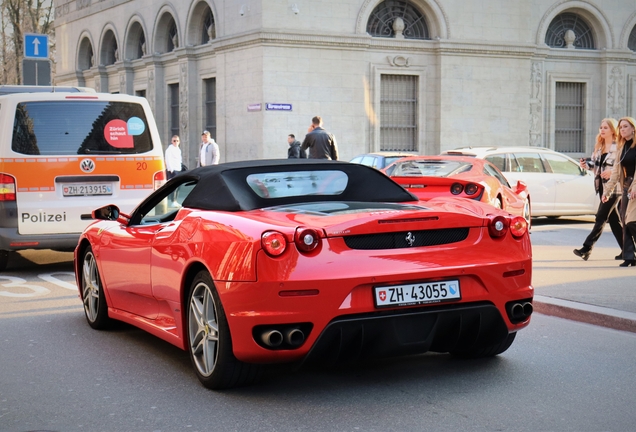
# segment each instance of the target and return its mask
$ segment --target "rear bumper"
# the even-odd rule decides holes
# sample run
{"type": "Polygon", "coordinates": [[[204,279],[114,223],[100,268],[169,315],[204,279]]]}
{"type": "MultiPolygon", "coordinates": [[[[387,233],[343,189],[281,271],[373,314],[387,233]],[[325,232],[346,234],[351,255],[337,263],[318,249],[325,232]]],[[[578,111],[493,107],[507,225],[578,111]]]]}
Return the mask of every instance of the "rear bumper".
{"type": "Polygon", "coordinates": [[[35,235],[19,235],[17,228],[0,228],[0,250],[15,251],[29,249],[50,249],[64,251],[72,251],[77,245],[80,235],[79,233],[71,234],[57,234],[35,235]]]}
{"type": "Polygon", "coordinates": [[[462,304],[393,311],[385,314],[377,313],[365,315],[347,316],[336,318],[326,326],[303,361],[303,365],[329,365],[352,362],[364,359],[417,354],[429,351],[440,352],[455,352],[490,346],[502,342],[507,336],[509,331],[498,309],[492,303],[483,302],[471,304],[462,304]]]}

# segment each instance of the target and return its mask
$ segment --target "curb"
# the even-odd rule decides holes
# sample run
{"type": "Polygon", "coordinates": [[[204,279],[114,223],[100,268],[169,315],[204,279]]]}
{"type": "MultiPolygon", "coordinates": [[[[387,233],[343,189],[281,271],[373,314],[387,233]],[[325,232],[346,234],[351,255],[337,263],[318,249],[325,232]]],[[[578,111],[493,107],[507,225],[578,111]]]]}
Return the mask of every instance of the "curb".
{"type": "Polygon", "coordinates": [[[549,297],[535,295],[533,301],[534,312],[543,314],[610,328],[618,330],[627,331],[636,333],[636,313],[623,311],[566,300],[549,297]]]}

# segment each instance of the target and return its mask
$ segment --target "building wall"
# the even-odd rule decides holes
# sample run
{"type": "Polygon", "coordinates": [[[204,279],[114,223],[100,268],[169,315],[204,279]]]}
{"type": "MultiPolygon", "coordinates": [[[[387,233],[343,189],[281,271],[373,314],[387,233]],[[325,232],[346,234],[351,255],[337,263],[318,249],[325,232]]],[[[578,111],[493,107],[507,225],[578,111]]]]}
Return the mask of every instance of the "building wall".
{"type": "Polygon", "coordinates": [[[380,148],[380,78],[382,74],[413,75],[418,76],[418,153],[429,154],[465,145],[540,145],[554,148],[554,84],[561,81],[586,83],[584,153],[591,150],[600,120],[605,117],[636,116],[636,53],[627,47],[629,35],[636,24],[636,4],[623,0],[590,1],[534,0],[515,2],[504,0],[469,2],[462,0],[414,0],[410,1],[427,16],[431,40],[420,40],[370,37],[366,32],[367,20],[380,0],[190,0],[157,2],[150,0],[56,0],[57,85],[86,85],[100,91],[130,93],[144,91],[154,111],[166,145],[170,134],[168,84],[180,84],[180,132],[187,164],[193,167],[204,119],[203,79],[216,78],[217,137],[223,161],[286,157],[286,134],[293,133],[302,141],[312,116],[322,115],[326,128],[337,136],[342,160],[380,148]],[[594,50],[551,48],[544,43],[546,31],[555,16],[564,11],[577,13],[591,24],[597,44],[594,50]],[[202,17],[209,8],[214,16],[216,35],[210,42],[201,43],[202,17]],[[179,40],[176,49],[166,52],[168,16],[174,17],[179,40]],[[118,44],[118,57],[114,64],[103,66],[110,31],[118,44]],[[146,38],[145,55],[134,60],[134,34],[141,26],[146,38]],[[93,47],[94,59],[90,68],[79,44],[87,39],[93,47]],[[266,111],[265,103],[292,104],[292,111],[266,111]],[[248,105],[261,104],[261,111],[248,111],[248,105]]]}

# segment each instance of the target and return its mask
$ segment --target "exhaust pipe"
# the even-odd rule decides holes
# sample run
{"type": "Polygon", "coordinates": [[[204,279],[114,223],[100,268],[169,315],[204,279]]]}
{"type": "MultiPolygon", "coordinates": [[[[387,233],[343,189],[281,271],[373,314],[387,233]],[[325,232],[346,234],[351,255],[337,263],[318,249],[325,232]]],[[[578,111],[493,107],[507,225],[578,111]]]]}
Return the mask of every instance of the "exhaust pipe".
{"type": "Polygon", "coordinates": [[[511,312],[512,318],[516,319],[517,320],[524,318],[525,314],[524,311],[524,307],[523,305],[519,303],[515,303],[511,308],[511,312]]]}
{"type": "Polygon", "coordinates": [[[285,331],[284,338],[285,342],[289,345],[293,347],[300,346],[304,342],[305,338],[304,333],[300,329],[296,328],[292,328],[285,331]]]}
{"type": "Polygon", "coordinates": [[[281,345],[283,341],[283,336],[281,332],[277,330],[265,330],[261,335],[261,339],[263,343],[269,347],[277,347],[281,345]]]}
{"type": "Polygon", "coordinates": [[[523,313],[525,317],[529,317],[533,312],[533,307],[531,303],[529,302],[527,302],[523,304],[523,313]]]}

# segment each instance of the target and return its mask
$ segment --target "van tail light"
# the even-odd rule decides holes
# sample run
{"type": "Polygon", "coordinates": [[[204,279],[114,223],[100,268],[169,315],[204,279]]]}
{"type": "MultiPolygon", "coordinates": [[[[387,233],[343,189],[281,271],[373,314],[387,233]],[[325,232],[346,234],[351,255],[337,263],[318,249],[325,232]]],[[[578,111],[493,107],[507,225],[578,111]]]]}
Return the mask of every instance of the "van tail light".
{"type": "Polygon", "coordinates": [[[298,228],[294,237],[294,241],[298,250],[305,253],[310,252],[314,250],[318,247],[320,241],[320,237],[319,233],[315,229],[305,228],[298,228]]]}
{"type": "Polygon", "coordinates": [[[499,215],[491,219],[488,228],[490,236],[494,238],[500,238],[504,236],[508,231],[510,223],[509,219],[507,217],[499,215]]]}
{"type": "Polygon", "coordinates": [[[159,171],[154,174],[154,179],[153,177],[154,183],[154,190],[158,189],[166,183],[166,179],[165,172],[163,171],[159,171]]]}
{"type": "Polygon", "coordinates": [[[519,238],[525,235],[528,230],[528,224],[525,218],[520,216],[516,216],[511,220],[509,228],[511,233],[515,238],[519,238]]]}
{"type": "Polygon", "coordinates": [[[0,173],[0,201],[16,201],[16,191],[15,178],[11,176],[6,174],[0,173]]]}
{"type": "Polygon", "coordinates": [[[261,244],[263,248],[268,255],[273,257],[277,257],[283,254],[287,247],[287,243],[284,235],[277,231],[267,231],[262,234],[261,239],[261,244]]]}

